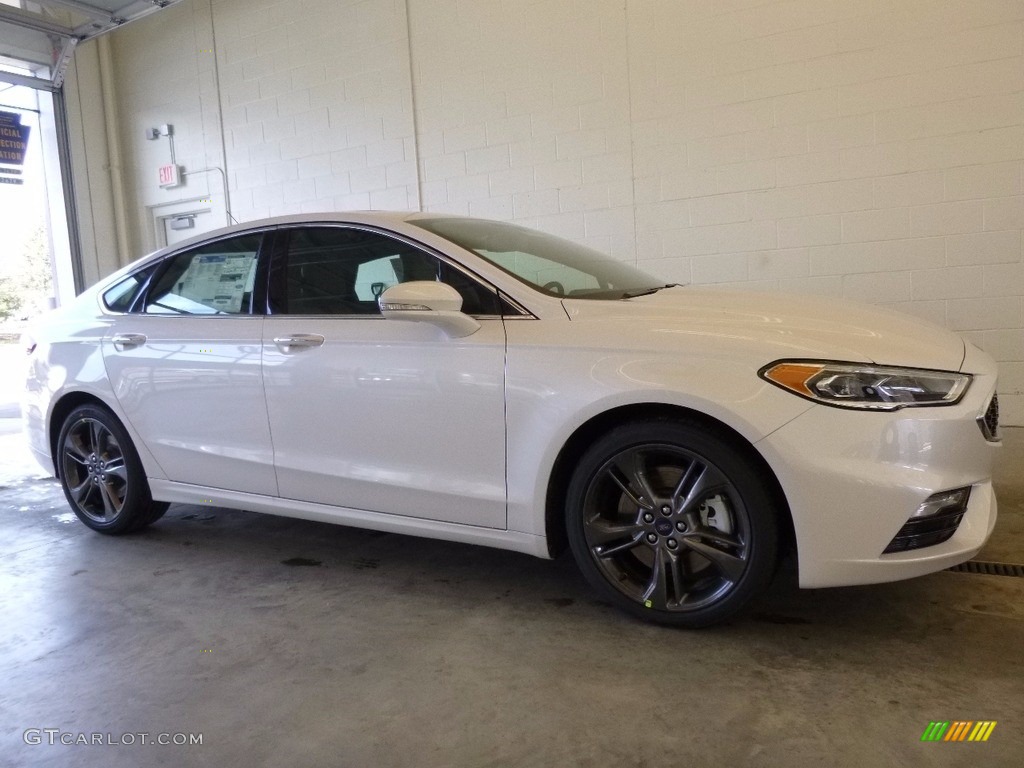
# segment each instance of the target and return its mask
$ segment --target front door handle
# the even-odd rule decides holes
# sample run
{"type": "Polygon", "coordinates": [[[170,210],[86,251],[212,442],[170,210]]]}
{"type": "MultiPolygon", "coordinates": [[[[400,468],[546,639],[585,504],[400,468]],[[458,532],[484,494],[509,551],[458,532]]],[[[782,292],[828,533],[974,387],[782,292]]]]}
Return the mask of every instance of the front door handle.
{"type": "Polygon", "coordinates": [[[325,340],[324,336],[317,334],[294,334],[287,336],[274,338],[274,343],[285,353],[290,353],[296,351],[321,346],[325,340]]]}
{"type": "Polygon", "coordinates": [[[116,349],[123,350],[134,348],[142,345],[146,342],[147,338],[144,334],[132,333],[126,333],[113,336],[111,340],[116,349]]]}

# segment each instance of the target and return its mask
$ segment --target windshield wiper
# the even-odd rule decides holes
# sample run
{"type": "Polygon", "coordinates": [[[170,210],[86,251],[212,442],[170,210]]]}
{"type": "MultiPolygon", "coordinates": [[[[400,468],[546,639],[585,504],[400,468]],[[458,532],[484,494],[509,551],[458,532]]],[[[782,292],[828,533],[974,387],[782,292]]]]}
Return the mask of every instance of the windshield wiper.
{"type": "Polygon", "coordinates": [[[629,299],[651,294],[652,294],[664,289],[678,286],[679,284],[673,283],[646,289],[642,289],[634,291],[624,292],[621,297],[621,299],[629,299]]]}

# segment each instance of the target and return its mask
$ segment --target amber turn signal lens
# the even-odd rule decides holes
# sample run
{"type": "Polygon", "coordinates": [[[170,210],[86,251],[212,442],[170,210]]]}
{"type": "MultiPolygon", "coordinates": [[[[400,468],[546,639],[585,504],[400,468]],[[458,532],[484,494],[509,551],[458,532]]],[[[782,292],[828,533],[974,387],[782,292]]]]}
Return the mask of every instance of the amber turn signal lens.
{"type": "Polygon", "coordinates": [[[825,365],[806,363],[781,363],[763,372],[766,378],[784,387],[807,397],[814,397],[814,393],[809,390],[806,383],[825,368],[825,365]]]}

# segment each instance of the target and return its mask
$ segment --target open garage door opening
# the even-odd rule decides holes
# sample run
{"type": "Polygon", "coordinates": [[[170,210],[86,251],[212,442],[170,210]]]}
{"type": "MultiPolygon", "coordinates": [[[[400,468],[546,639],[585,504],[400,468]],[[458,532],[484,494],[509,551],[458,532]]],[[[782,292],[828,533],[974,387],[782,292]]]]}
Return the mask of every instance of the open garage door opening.
{"type": "Polygon", "coordinates": [[[64,181],[58,141],[54,94],[21,85],[0,82],[0,229],[4,234],[5,247],[0,255],[0,322],[9,338],[17,334],[24,321],[71,298],[77,293],[64,181]]]}
{"type": "Polygon", "coordinates": [[[174,4],[180,0],[92,0],[88,3],[73,0],[0,0],[0,221],[6,246],[0,260],[0,332],[17,333],[10,325],[48,308],[65,303],[86,287],[73,189],[63,86],[67,68],[79,44],[174,4]]]}

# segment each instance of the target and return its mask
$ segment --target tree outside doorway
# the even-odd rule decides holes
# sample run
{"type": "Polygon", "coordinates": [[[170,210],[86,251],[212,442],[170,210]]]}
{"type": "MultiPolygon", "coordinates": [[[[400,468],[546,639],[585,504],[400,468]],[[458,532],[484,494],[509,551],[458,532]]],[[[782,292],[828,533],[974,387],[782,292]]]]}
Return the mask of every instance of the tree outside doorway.
{"type": "Polygon", "coordinates": [[[8,254],[11,258],[4,260],[4,269],[0,276],[0,322],[7,326],[15,325],[46,310],[53,294],[51,258],[48,240],[43,226],[39,226],[23,243],[20,253],[8,254]]]}

